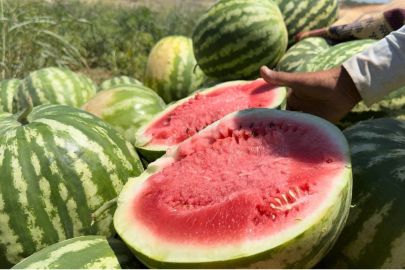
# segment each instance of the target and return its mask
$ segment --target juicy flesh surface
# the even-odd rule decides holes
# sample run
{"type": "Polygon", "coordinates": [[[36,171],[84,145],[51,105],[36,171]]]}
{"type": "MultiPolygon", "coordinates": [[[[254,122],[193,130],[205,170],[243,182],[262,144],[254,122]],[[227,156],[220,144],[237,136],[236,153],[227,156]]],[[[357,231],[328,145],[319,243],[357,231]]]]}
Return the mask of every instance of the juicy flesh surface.
{"type": "Polygon", "coordinates": [[[250,108],[264,108],[273,103],[278,94],[277,87],[268,84],[262,80],[257,80],[252,83],[222,87],[213,92],[206,94],[198,94],[186,102],[178,106],[163,117],[146,130],[146,135],[151,137],[149,144],[155,144],[173,146],[180,143],[212,123],[233,112],[250,108]]]}
{"type": "Polygon", "coordinates": [[[179,160],[148,178],[132,202],[133,213],[137,221],[144,225],[150,233],[159,239],[184,245],[212,246],[229,244],[233,245],[248,240],[259,240],[263,237],[278,234],[288,227],[293,226],[315,212],[327,198],[345,165],[345,156],[328,136],[322,130],[287,119],[278,119],[253,123],[242,122],[234,119],[221,124],[211,136],[185,142],[178,147],[179,160]]]}

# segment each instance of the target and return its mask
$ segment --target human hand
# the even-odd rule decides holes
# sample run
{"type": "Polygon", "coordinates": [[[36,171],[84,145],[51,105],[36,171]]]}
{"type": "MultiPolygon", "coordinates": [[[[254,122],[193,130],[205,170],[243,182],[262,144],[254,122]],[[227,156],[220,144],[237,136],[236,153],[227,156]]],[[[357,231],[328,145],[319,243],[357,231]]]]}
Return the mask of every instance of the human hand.
{"type": "Polygon", "coordinates": [[[263,78],[266,82],[280,86],[285,86],[291,88],[288,92],[287,97],[287,110],[300,111],[318,116],[332,122],[336,122],[342,119],[362,99],[353,81],[347,71],[342,67],[326,70],[314,72],[300,73],[289,73],[272,71],[263,65],[260,71],[263,78]]]}

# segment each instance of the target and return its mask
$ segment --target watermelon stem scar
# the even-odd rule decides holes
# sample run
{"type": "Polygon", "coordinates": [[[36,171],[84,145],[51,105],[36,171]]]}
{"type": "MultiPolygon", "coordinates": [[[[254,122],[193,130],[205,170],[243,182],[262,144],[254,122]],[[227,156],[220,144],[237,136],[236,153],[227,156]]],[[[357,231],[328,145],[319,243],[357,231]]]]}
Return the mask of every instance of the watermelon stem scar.
{"type": "Polygon", "coordinates": [[[107,202],[97,210],[91,215],[92,220],[91,225],[92,226],[103,213],[113,207],[117,205],[117,203],[118,197],[107,202]]]}
{"type": "Polygon", "coordinates": [[[31,99],[32,98],[27,98],[27,106],[24,110],[19,116],[17,119],[17,121],[23,125],[25,125],[29,124],[28,117],[32,111],[33,109],[33,103],[31,99]]]}

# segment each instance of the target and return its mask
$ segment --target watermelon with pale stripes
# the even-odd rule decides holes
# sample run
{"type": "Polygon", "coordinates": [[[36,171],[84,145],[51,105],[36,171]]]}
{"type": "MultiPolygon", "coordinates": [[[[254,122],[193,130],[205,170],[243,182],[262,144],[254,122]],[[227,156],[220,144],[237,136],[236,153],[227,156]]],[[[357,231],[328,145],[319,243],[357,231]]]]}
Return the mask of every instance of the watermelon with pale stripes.
{"type": "Polygon", "coordinates": [[[10,80],[5,80],[0,82],[0,110],[7,112],[12,112],[13,102],[13,98],[16,93],[18,90],[19,85],[21,84],[22,80],[18,79],[8,79],[10,80]]]}
{"type": "Polygon", "coordinates": [[[303,40],[294,45],[290,48],[288,50],[283,56],[277,64],[276,69],[277,71],[290,72],[300,72],[300,69],[303,64],[308,61],[315,57],[319,54],[329,49],[329,46],[327,42],[324,38],[316,37],[312,37],[303,40]]]}
{"type": "Polygon", "coordinates": [[[204,79],[204,75],[201,70],[197,65],[193,52],[192,42],[191,39],[183,36],[169,36],[159,41],[153,48],[149,56],[146,68],[145,75],[144,84],[155,91],[167,103],[181,99],[193,92],[201,85],[204,79]]]}
{"type": "Polygon", "coordinates": [[[105,81],[99,85],[99,91],[110,89],[121,86],[132,85],[142,85],[142,83],[138,80],[134,78],[127,76],[121,76],[117,77],[114,77],[105,81]]]}
{"type": "Polygon", "coordinates": [[[264,0],[220,0],[201,15],[192,34],[194,52],[198,65],[206,75],[218,81],[225,80],[223,81],[258,78],[260,75],[259,70],[261,66],[265,65],[272,69],[286,51],[288,41],[287,30],[281,13],[276,3],[272,1],[264,0]]]}
{"type": "Polygon", "coordinates": [[[81,78],[85,85],[87,85],[88,88],[93,89],[93,92],[98,92],[99,90],[99,88],[97,84],[90,78],[83,74],[79,74],[77,75],[81,78]]]}
{"type": "Polygon", "coordinates": [[[38,70],[33,72],[23,80],[19,87],[14,99],[13,108],[13,112],[19,112],[27,106],[27,98],[31,97],[34,106],[45,104],[56,104],[67,105],[73,107],[78,108],[89,99],[96,94],[96,89],[84,81],[83,78],[68,69],[51,67],[38,70]]]}
{"type": "Polygon", "coordinates": [[[353,169],[353,193],[352,206],[344,230],[332,249],[319,266],[325,268],[395,269],[400,268],[405,268],[405,217],[404,213],[405,205],[405,120],[393,119],[377,119],[369,121],[365,121],[345,130],[344,133],[349,143],[353,169]]]}
{"type": "Polygon", "coordinates": [[[101,236],[82,236],[63,241],[40,250],[16,265],[11,269],[139,269],[141,265],[128,248],[122,241],[113,238],[101,236]]]}
{"type": "Polygon", "coordinates": [[[7,112],[1,111],[0,109],[0,120],[9,116],[11,116],[11,114],[7,112]]]}
{"type": "Polygon", "coordinates": [[[0,268],[8,268],[41,249],[63,240],[77,236],[97,234],[111,236],[114,231],[111,217],[107,216],[91,227],[91,214],[105,203],[118,195],[129,177],[137,176],[144,170],[132,144],[128,142],[109,124],[89,113],[72,107],[59,105],[42,105],[34,108],[27,118],[21,117],[19,113],[0,121],[0,268]]]}
{"type": "Polygon", "coordinates": [[[81,109],[89,112],[101,118],[110,124],[124,136],[124,138],[133,144],[135,143],[135,133],[139,127],[146,123],[155,115],[163,110],[166,106],[163,100],[152,90],[144,86],[136,85],[128,85],[126,86],[122,86],[114,87],[108,90],[104,90],[98,93],[81,107],[81,109]]]}
{"type": "Polygon", "coordinates": [[[275,0],[279,7],[283,15],[284,20],[288,30],[289,45],[293,45],[295,35],[302,31],[308,31],[323,28],[332,25],[338,18],[339,9],[338,4],[338,0],[275,0]]]}

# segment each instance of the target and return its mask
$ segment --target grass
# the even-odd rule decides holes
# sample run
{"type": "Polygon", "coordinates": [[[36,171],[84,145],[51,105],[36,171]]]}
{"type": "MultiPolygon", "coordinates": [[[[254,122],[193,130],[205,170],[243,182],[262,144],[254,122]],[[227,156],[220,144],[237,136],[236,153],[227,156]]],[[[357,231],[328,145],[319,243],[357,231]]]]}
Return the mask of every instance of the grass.
{"type": "Polygon", "coordinates": [[[4,14],[0,19],[2,34],[0,55],[3,57],[0,66],[2,79],[13,78],[24,78],[30,72],[44,67],[53,66],[67,67],[78,72],[86,74],[97,82],[110,76],[127,75],[143,81],[143,74],[149,52],[155,43],[164,36],[173,35],[180,35],[191,36],[195,22],[208,5],[206,1],[198,2],[194,1],[172,2],[163,2],[159,5],[148,5],[143,2],[131,0],[118,4],[111,2],[68,0],[54,0],[53,2],[20,0],[1,0],[4,4],[4,14]]]}

